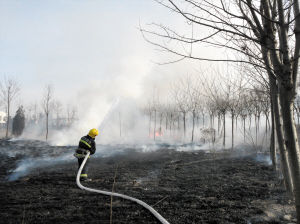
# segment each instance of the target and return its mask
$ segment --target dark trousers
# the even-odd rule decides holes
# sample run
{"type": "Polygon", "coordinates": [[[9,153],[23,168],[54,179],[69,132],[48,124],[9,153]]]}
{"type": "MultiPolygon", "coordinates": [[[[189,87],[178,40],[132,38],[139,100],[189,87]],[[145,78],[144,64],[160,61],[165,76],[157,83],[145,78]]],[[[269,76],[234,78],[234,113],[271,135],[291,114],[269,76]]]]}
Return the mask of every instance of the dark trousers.
{"type": "MultiPolygon", "coordinates": [[[[88,158],[85,164],[85,165],[82,170],[81,177],[84,177],[82,178],[86,177],[87,179],[87,175],[88,169],[89,160],[88,158]]],[[[78,158],[78,171],[80,167],[84,159],[85,158],[78,158]]]]}

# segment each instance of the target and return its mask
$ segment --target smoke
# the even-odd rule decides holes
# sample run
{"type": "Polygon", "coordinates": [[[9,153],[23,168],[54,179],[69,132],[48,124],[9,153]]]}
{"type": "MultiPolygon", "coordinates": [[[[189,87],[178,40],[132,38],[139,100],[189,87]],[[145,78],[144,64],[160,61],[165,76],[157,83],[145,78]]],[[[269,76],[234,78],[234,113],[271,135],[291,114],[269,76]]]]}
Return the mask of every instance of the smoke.
{"type": "Polygon", "coordinates": [[[255,158],[256,161],[259,162],[266,163],[268,165],[272,165],[272,161],[269,155],[261,153],[258,153],[255,158]]]}
{"type": "Polygon", "coordinates": [[[37,170],[37,168],[41,168],[45,167],[52,166],[64,163],[67,161],[72,161],[70,160],[74,157],[70,154],[68,154],[55,158],[51,157],[41,158],[29,158],[22,160],[17,164],[17,168],[12,171],[8,178],[8,181],[14,181],[30,173],[34,170],[37,170]]]}
{"type": "Polygon", "coordinates": [[[72,145],[77,144],[81,136],[87,134],[91,128],[96,128],[100,130],[100,135],[106,124],[111,114],[115,109],[119,101],[118,99],[109,104],[105,102],[92,104],[86,111],[82,116],[79,121],[75,122],[71,127],[62,131],[56,131],[51,137],[49,142],[53,145],[72,145]]]}

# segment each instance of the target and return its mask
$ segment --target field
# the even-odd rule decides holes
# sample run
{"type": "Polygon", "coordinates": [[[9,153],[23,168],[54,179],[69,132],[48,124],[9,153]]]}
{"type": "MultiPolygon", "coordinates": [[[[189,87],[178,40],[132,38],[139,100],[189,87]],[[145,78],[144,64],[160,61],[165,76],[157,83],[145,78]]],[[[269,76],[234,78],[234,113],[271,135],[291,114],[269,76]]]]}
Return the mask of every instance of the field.
{"type": "MultiPolygon", "coordinates": [[[[138,198],[153,206],[159,213],[171,223],[266,223],[296,223],[293,203],[286,194],[281,179],[272,169],[268,162],[267,155],[246,150],[209,152],[205,151],[178,151],[175,146],[161,144],[156,150],[142,150],[137,147],[132,148],[119,146],[118,153],[99,153],[91,157],[89,167],[89,177],[94,180],[82,184],[92,188],[111,191],[114,184],[114,191],[138,198]]],[[[111,204],[111,197],[85,191],[78,188],[75,181],[77,166],[77,161],[72,155],[73,148],[67,147],[53,147],[41,142],[33,141],[0,141],[0,178],[1,182],[0,186],[1,194],[0,199],[1,223],[109,223],[112,216],[112,223],[158,223],[151,213],[135,203],[114,197],[111,204]]],[[[115,150],[111,145],[110,150],[115,150]]]]}

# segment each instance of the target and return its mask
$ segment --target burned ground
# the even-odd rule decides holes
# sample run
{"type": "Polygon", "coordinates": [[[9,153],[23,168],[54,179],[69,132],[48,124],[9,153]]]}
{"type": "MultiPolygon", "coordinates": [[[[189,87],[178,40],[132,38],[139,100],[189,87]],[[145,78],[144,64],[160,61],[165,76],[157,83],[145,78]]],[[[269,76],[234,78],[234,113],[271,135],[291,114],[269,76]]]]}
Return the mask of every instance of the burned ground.
{"type": "MultiPolygon", "coordinates": [[[[151,205],[165,218],[171,223],[295,223],[295,212],[293,206],[293,202],[289,200],[277,175],[267,163],[257,161],[257,155],[252,153],[246,153],[242,156],[236,156],[236,152],[229,152],[207,153],[201,151],[187,152],[179,152],[174,149],[161,147],[158,151],[142,152],[132,149],[128,149],[117,155],[104,158],[90,158],[90,164],[89,175],[94,181],[83,184],[89,187],[104,190],[111,191],[115,176],[115,192],[126,194],[142,200],[151,205]]],[[[16,165],[16,161],[24,157],[24,155],[16,153],[12,155],[1,154],[0,172],[1,184],[1,203],[0,207],[1,215],[0,223],[110,223],[110,197],[84,191],[79,189],[75,182],[77,164],[75,159],[54,165],[41,168],[36,168],[29,174],[15,181],[6,181],[7,176],[16,165]]],[[[112,207],[112,215],[113,223],[158,223],[150,213],[135,203],[114,197],[112,207]]],[[[67,148],[53,146],[52,151],[63,151],[67,148]]],[[[1,150],[7,148],[6,143],[0,143],[1,150]]],[[[40,149],[51,146],[41,145],[40,149]]]]}

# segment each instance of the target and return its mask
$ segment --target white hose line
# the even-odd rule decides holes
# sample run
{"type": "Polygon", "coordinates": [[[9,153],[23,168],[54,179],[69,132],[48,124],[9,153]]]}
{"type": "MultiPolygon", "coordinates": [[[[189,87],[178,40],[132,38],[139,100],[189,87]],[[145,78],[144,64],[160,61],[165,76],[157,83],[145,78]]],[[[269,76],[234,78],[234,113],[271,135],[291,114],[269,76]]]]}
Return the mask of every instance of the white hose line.
{"type": "Polygon", "coordinates": [[[157,211],[150,206],[144,202],[138,199],[125,195],[117,193],[110,192],[106,191],[98,190],[86,187],[80,184],[80,176],[83,168],[90,154],[90,152],[88,152],[83,161],[78,171],[76,179],[76,182],[79,188],[80,188],[87,191],[98,193],[105,195],[118,197],[132,201],[133,201],[137,203],[142,206],[148,210],[163,224],[170,224],[167,220],[162,217],[157,211]]]}

